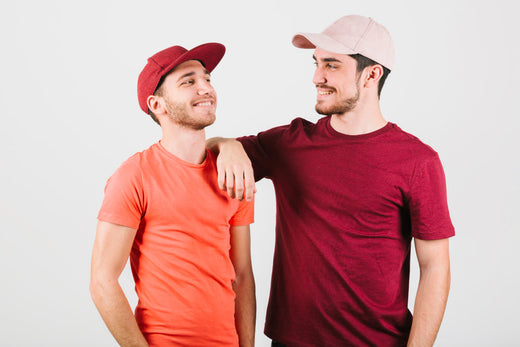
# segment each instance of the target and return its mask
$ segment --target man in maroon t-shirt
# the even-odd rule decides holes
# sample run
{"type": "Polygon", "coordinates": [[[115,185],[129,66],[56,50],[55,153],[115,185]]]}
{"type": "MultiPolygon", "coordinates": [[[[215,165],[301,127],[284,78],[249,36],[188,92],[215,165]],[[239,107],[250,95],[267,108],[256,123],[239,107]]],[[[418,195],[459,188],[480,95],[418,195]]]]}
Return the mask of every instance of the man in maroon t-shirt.
{"type": "Polygon", "coordinates": [[[438,155],[434,150],[383,117],[379,103],[380,92],[394,62],[394,49],[391,37],[384,27],[370,18],[355,15],[340,18],[321,33],[294,35],[293,44],[300,48],[313,49],[316,66],[313,82],[317,89],[316,112],[326,115],[315,124],[299,118],[286,125],[235,140],[211,139],[207,145],[219,152],[219,184],[232,196],[251,198],[254,189],[253,174],[256,180],[266,177],[273,181],[277,201],[276,238],[271,289],[265,331],[277,346],[432,346],[443,318],[450,285],[449,238],[455,234],[448,211],[444,173],[438,155]],[[408,309],[410,250],[413,237],[421,274],[413,314],[408,309]]]}

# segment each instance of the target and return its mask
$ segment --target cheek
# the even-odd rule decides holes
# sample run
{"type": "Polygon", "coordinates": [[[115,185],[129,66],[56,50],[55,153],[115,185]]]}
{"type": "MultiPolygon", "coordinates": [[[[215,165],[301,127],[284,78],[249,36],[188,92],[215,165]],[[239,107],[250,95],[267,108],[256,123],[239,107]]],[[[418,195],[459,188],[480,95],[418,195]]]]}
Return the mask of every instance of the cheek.
{"type": "Polygon", "coordinates": [[[354,80],[352,80],[347,83],[343,83],[343,84],[340,88],[341,92],[349,95],[356,94],[359,87],[359,85],[358,81],[354,80]]]}

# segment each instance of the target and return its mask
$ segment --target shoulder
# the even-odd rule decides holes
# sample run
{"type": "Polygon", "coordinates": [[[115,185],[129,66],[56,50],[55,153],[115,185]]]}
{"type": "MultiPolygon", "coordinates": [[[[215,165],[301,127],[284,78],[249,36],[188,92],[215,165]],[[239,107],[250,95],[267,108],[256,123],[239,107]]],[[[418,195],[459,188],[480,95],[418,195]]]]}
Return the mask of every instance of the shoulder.
{"type": "Polygon", "coordinates": [[[414,135],[401,129],[400,127],[392,123],[392,128],[388,135],[392,143],[394,143],[403,154],[408,155],[413,157],[419,161],[429,160],[433,159],[438,158],[437,152],[430,146],[414,135]]]}
{"type": "Polygon", "coordinates": [[[302,118],[295,118],[288,124],[277,126],[260,132],[256,135],[245,136],[237,138],[244,146],[248,146],[252,144],[258,144],[262,146],[276,146],[283,142],[290,141],[301,134],[311,131],[316,125],[302,118]]]}
{"type": "Polygon", "coordinates": [[[131,156],[124,161],[122,163],[114,173],[110,179],[127,180],[142,179],[142,172],[144,167],[148,167],[150,163],[154,161],[157,154],[157,144],[154,144],[147,149],[136,153],[131,156]]]}
{"type": "Polygon", "coordinates": [[[311,122],[306,119],[299,117],[294,119],[293,120],[288,126],[288,131],[291,132],[311,132],[315,131],[316,128],[323,123],[326,118],[326,117],[322,118],[316,123],[311,122]]]}
{"type": "Polygon", "coordinates": [[[299,117],[294,119],[288,124],[280,126],[275,127],[265,131],[259,133],[258,136],[266,138],[268,137],[279,140],[283,140],[283,139],[291,141],[293,139],[300,136],[313,133],[317,128],[319,123],[313,123],[303,118],[299,117]]]}
{"type": "Polygon", "coordinates": [[[299,117],[298,117],[294,119],[288,124],[277,126],[267,130],[260,132],[265,134],[272,133],[278,133],[289,132],[300,131],[300,130],[312,128],[316,126],[317,125],[303,118],[299,117]]]}
{"type": "Polygon", "coordinates": [[[216,154],[211,150],[208,148],[205,149],[206,153],[206,160],[207,164],[205,164],[211,167],[216,167],[217,158],[217,154],[216,154]]]}

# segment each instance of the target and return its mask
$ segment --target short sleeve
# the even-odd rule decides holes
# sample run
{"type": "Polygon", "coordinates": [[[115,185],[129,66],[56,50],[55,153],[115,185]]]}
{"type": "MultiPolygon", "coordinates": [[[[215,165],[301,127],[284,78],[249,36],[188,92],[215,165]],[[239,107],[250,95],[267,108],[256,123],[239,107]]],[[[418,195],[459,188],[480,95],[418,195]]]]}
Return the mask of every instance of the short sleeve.
{"type": "Polygon", "coordinates": [[[100,210],[98,214],[98,219],[104,221],[125,226],[136,229],[138,228],[144,211],[143,185],[142,184],[141,172],[137,164],[132,158],[122,164],[108,180],[105,189],[104,199],[100,210]]]}
{"type": "Polygon", "coordinates": [[[252,224],[254,221],[254,197],[253,200],[249,201],[244,200],[240,201],[236,213],[232,217],[229,222],[231,226],[240,226],[252,224]]]}
{"type": "Polygon", "coordinates": [[[411,187],[408,198],[412,231],[412,236],[419,239],[429,240],[440,239],[450,237],[455,234],[449,213],[447,202],[446,182],[443,168],[437,153],[435,155],[418,163],[412,177],[411,187]]]}
{"type": "Polygon", "coordinates": [[[242,144],[252,163],[256,182],[265,177],[270,177],[272,173],[274,163],[276,163],[276,154],[279,149],[279,144],[288,126],[280,126],[259,133],[256,135],[248,136],[237,138],[242,144]]]}
{"type": "Polygon", "coordinates": [[[267,176],[270,171],[269,155],[266,152],[259,141],[258,136],[250,135],[252,136],[248,136],[237,138],[238,141],[241,142],[246,152],[252,163],[255,178],[255,182],[267,176]]]}

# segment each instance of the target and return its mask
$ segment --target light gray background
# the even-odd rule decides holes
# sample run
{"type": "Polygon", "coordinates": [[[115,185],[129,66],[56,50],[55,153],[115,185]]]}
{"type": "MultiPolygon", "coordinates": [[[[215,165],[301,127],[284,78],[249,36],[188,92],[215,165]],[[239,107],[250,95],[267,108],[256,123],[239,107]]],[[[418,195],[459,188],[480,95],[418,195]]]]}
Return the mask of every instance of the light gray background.
{"type": "MultiPolygon", "coordinates": [[[[312,51],[295,49],[289,42],[297,31],[320,31],[344,14],[361,14],[373,17],[389,29],[395,41],[398,61],[382,93],[383,114],[439,151],[446,171],[450,209],[457,232],[451,243],[453,288],[436,346],[519,346],[518,314],[520,307],[518,198],[520,191],[518,83],[520,77],[517,5],[515,1],[383,1],[265,1],[254,3],[243,1],[20,1],[0,4],[0,151],[0,301],[0,346],[112,346],[116,345],[91,301],[88,289],[91,248],[105,181],[123,160],[160,139],[160,129],[137,107],[136,78],[150,54],[177,43],[190,48],[203,42],[216,41],[226,44],[228,52],[211,77],[219,96],[216,124],[207,129],[207,137],[246,135],[289,122],[298,115],[315,122],[312,51]]],[[[252,248],[258,300],[257,346],[268,346],[268,341],[262,333],[269,287],[274,235],[274,197],[271,183],[265,180],[257,185],[256,223],[252,227],[252,248]]],[[[126,268],[121,281],[132,303],[136,304],[130,273],[126,268]]],[[[412,269],[411,306],[419,274],[415,263],[412,269]]]]}

